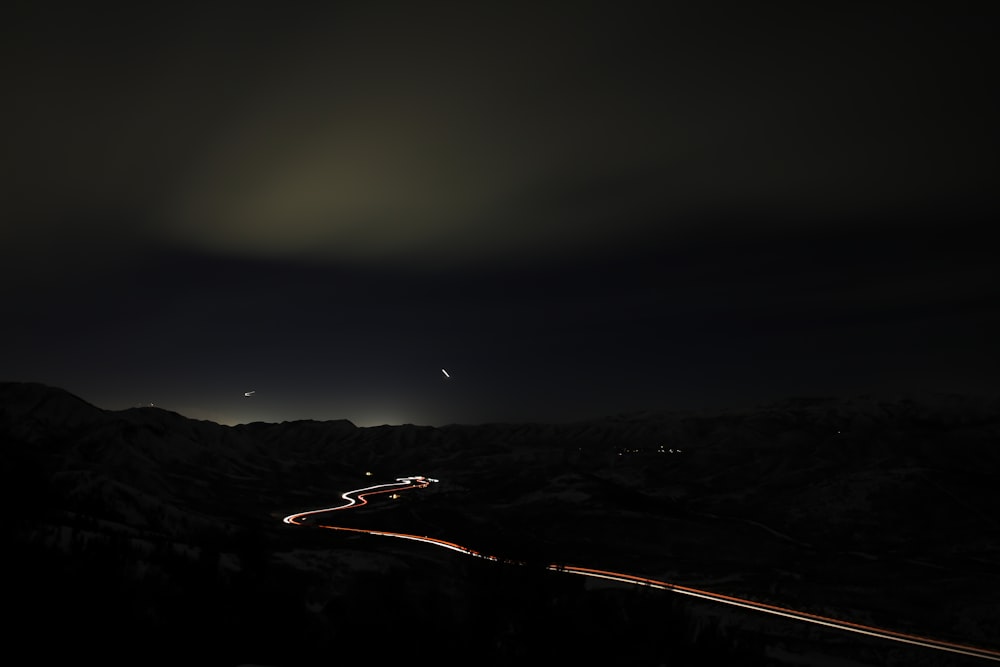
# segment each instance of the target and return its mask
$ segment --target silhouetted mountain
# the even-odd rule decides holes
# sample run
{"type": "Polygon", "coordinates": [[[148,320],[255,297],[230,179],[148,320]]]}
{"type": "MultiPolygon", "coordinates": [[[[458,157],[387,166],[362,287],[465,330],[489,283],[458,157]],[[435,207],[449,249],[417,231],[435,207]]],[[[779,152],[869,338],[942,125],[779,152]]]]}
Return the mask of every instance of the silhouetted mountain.
{"type": "Polygon", "coordinates": [[[197,656],[200,662],[300,665],[353,655],[371,657],[374,646],[448,645],[465,663],[506,664],[528,661],[584,659],[635,664],[825,664],[824,660],[850,660],[857,664],[966,664],[956,657],[800,627],[796,623],[651,592],[599,587],[533,566],[557,562],[608,568],[949,639],[989,645],[1000,633],[1000,524],[995,476],[1000,466],[1000,402],[948,395],[913,398],[797,398],[751,409],[705,412],[644,412],[568,424],[502,424],[358,428],[348,421],[259,423],[228,427],[151,407],[103,411],[60,389],[27,383],[2,383],[0,387],[0,454],[5,515],[12,540],[16,632],[41,660],[98,657],[111,662],[165,662],[197,656]],[[424,545],[289,526],[279,520],[288,513],[336,504],[344,491],[416,473],[440,479],[439,485],[336,516],[346,524],[431,535],[528,563],[527,569],[484,562],[424,545]],[[56,626],[65,641],[46,641],[56,626]]]}

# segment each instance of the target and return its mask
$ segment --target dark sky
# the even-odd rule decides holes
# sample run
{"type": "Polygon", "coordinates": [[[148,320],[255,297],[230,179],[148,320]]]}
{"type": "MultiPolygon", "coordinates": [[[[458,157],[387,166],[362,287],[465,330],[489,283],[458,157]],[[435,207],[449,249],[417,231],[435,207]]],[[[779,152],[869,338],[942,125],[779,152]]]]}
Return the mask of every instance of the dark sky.
{"type": "Polygon", "coordinates": [[[621,4],[329,3],[322,9],[289,3],[134,3],[135,7],[23,2],[6,7],[0,26],[4,176],[0,200],[0,273],[5,307],[0,337],[0,378],[58,385],[105,409],[152,403],[190,416],[225,422],[347,418],[358,424],[565,420],[645,409],[748,405],[791,396],[935,391],[995,394],[1000,373],[1000,282],[989,232],[997,213],[996,17],[952,2],[929,8],[831,3],[662,3],[654,15],[621,4]]]}

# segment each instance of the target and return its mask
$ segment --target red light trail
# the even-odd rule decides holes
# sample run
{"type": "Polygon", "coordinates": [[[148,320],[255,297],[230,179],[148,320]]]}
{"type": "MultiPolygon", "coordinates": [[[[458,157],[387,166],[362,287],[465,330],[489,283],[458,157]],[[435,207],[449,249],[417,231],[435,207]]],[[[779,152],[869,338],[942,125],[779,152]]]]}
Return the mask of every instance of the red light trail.
{"type": "MultiPolygon", "coordinates": [[[[550,563],[546,568],[552,571],[585,576],[652,588],[689,596],[858,634],[999,662],[1000,651],[908,633],[830,617],[780,606],[643,577],[597,569],[550,563]]],[[[288,515],[283,520],[286,524],[305,525],[307,517],[367,505],[366,496],[410,489],[425,488],[437,480],[422,476],[398,477],[396,482],[374,485],[345,492],[341,496],[345,502],[341,505],[288,515]]],[[[316,523],[311,525],[326,529],[390,537],[426,543],[475,557],[508,564],[525,565],[520,561],[504,559],[484,554],[456,543],[432,537],[385,531],[337,526],[316,523]]]]}

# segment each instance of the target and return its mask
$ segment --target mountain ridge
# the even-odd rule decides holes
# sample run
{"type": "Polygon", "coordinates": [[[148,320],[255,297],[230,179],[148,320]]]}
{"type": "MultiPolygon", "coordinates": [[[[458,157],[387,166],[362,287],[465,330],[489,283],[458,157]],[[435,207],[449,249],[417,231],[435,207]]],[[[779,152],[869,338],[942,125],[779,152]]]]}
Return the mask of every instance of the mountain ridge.
{"type": "MultiPolygon", "coordinates": [[[[720,580],[731,593],[775,601],[824,599],[820,611],[973,642],[1000,636],[1000,607],[987,592],[1000,581],[1000,525],[988,508],[1000,505],[993,479],[1000,466],[1000,410],[992,399],[943,395],[925,403],[914,400],[807,398],[738,410],[633,413],[568,424],[504,424],[358,427],[346,420],[221,425],[156,408],[103,411],[64,390],[31,383],[0,383],[0,454],[4,507],[28,587],[18,603],[30,607],[40,585],[72,614],[84,613],[66,595],[93,595],[89,581],[123,592],[108,596],[103,613],[151,641],[163,632],[202,637],[197,625],[220,613],[241,638],[258,615],[290,633],[292,621],[316,629],[315,647],[339,637],[335,622],[374,590],[423,590],[433,581],[449,592],[426,604],[460,624],[455,610],[488,603],[488,581],[513,576],[508,585],[520,591],[517,575],[483,573],[442,553],[284,526],[283,515],[332,504],[343,491],[417,473],[442,480],[423,493],[377,503],[342,520],[435,536],[531,562],[572,562],[706,586],[720,580]],[[171,601],[198,600],[205,613],[171,601]]],[[[773,646],[815,647],[799,630],[701,610],[658,607],[654,615],[680,614],[710,641],[741,636],[755,646],[740,627],[757,627],[773,646]]],[[[615,595],[607,599],[534,582],[551,606],[569,594],[577,604],[624,605],[634,619],[638,601],[615,595]]],[[[477,651],[498,641],[510,624],[521,628],[523,608],[512,600],[502,617],[466,631],[486,633],[477,651]]],[[[913,654],[866,662],[858,651],[833,639],[822,650],[862,664],[913,664],[913,654]]],[[[257,660],[285,664],[280,633],[255,638],[257,660]]],[[[433,615],[414,593],[405,604],[417,618],[433,615]]],[[[740,648],[742,664],[754,664],[755,654],[740,648]]],[[[696,641],[694,632],[677,638],[684,646],[696,641]]],[[[225,653],[222,639],[205,639],[225,653]]]]}

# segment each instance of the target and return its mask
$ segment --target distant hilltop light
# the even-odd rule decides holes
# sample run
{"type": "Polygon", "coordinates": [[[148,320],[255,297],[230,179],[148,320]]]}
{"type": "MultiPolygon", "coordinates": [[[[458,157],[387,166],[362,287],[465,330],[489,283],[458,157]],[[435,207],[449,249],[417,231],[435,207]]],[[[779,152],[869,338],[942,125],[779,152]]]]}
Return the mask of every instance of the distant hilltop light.
{"type": "Polygon", "coordinates": [[[253,391],[244,392],[244,396],[247,397],[249,397],[255,394],[255,390],[251,390],[253,391]]]}
{"type": "Polygon", "coordinates": [[[446,378],[450,378],[450,374],[444,369],[442,367],[441,371],[444,375],[446,378]]]}

